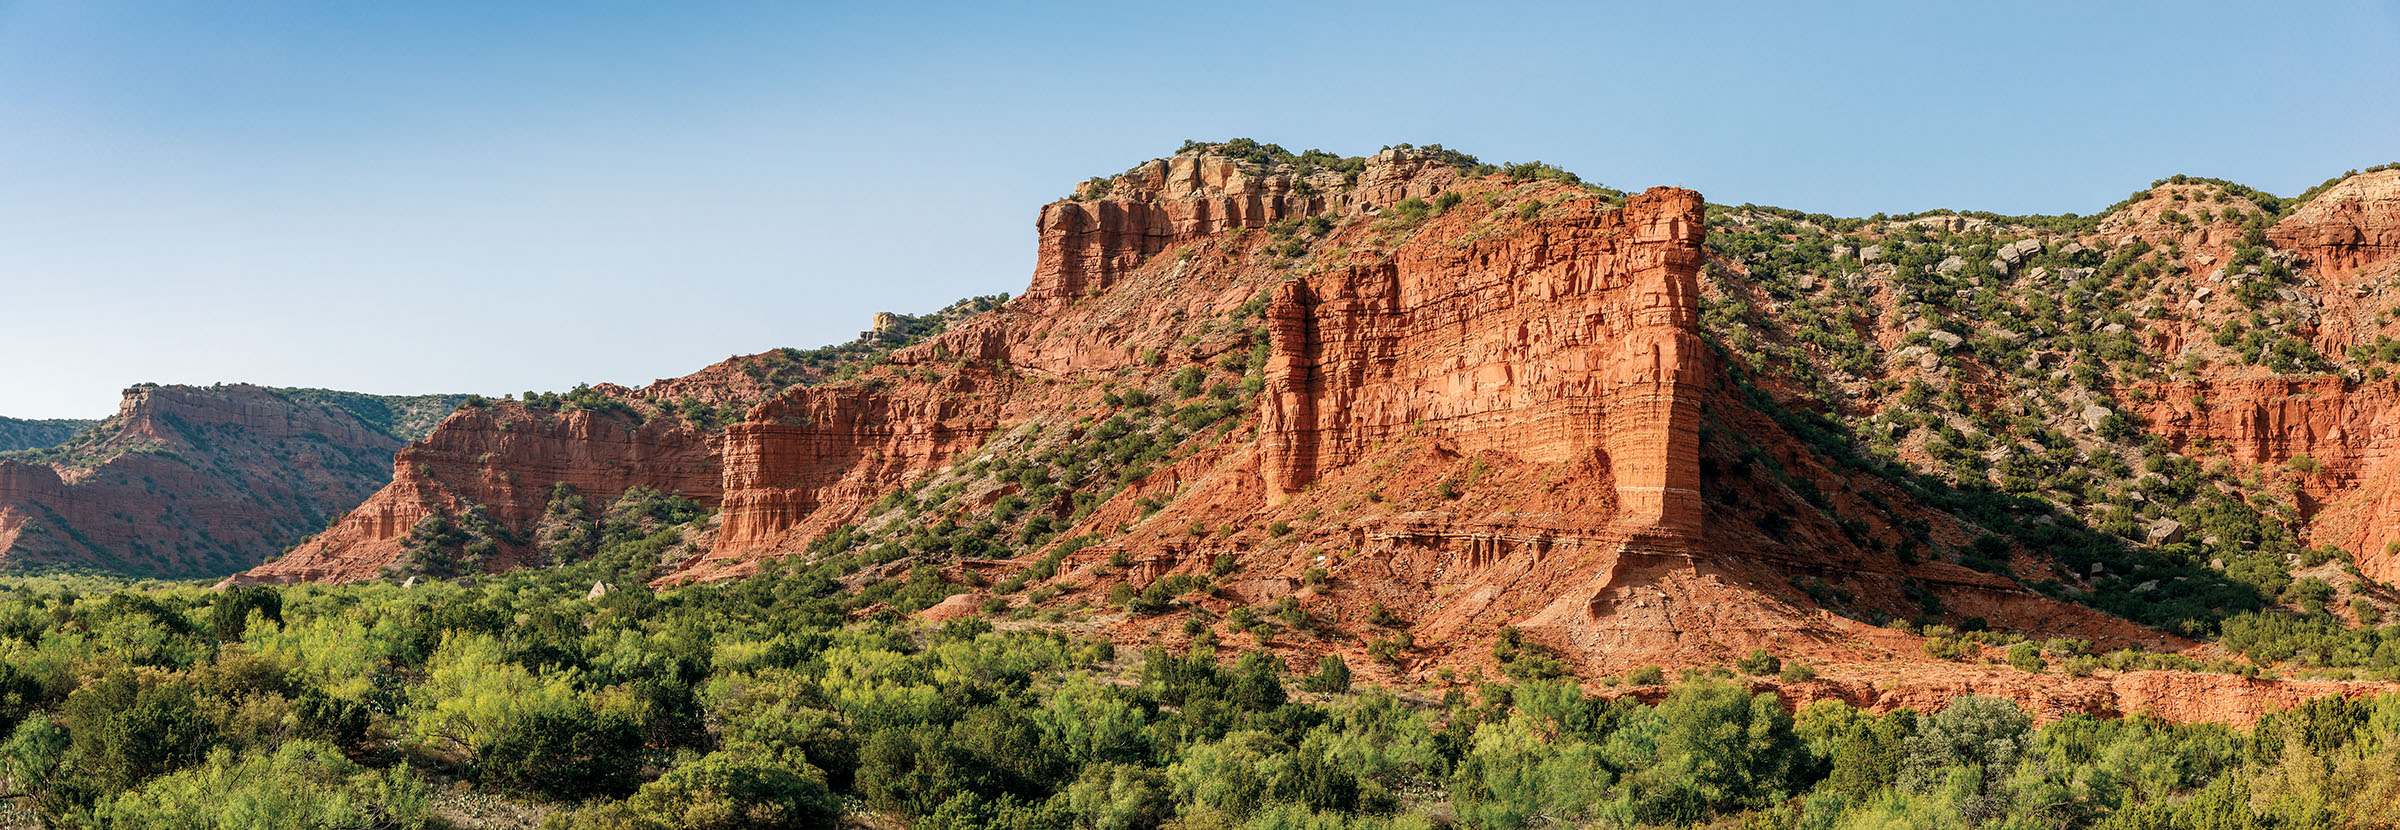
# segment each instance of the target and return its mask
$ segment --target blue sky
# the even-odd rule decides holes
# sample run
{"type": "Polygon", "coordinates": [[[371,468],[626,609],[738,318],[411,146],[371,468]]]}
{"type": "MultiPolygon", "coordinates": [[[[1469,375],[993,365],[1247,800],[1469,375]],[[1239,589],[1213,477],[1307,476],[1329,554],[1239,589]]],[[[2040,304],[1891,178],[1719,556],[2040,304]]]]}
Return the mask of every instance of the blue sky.
{"type": "Polygon", "coordinates": [[[1184,139],[1241,137],[1361,155],[1396,142],[1441,143],[1496,161],[1546,160],[1616,187],[1690,186],[1721,202],[1754,202],[1848,215],[1941,208],[2092,213],[2162,175],[2217,175],[2287,196],[2346,169],[2400,160],[2400,7],[2390,2],[1891,4],[1321,4],[297,3],[0,1],[0,416],[97,417],[129,382],[250,382],[388,393],[509,392],[676,376],[732,354],[846,341],[878,310],[927,311],[963,296],[1022,290],[1032,266],[1035,211],[1077,180],[1170,152],[1184,139]]]}

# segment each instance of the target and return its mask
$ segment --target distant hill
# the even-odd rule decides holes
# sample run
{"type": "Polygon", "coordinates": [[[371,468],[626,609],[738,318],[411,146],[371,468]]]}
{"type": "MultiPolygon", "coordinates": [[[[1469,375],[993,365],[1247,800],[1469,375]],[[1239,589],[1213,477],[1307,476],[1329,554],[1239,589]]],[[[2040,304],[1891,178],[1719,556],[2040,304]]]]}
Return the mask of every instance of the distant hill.
{"type": "Polygon", "coordinates": [[[389,397],[316,389],[280,389],[243,385],[203,387],[142,385],[127,389],[119,414],[99,422],[5,422],[5,426],[42,424],[60,440],[24,441],[25,447],[0,454],[0,566],[95,568],[138,575],[209,576],[240,571],[301,540],[390,481],[392,451],[425,435],[463,396],[389,397]]]}
{"type": "Polygon", "coordinates": [[[64,442],[74,435],[99,423],[94,420],[72,419],[53,419],[31,420],[0,417],[0,452],[47,448],[64,442]]]}

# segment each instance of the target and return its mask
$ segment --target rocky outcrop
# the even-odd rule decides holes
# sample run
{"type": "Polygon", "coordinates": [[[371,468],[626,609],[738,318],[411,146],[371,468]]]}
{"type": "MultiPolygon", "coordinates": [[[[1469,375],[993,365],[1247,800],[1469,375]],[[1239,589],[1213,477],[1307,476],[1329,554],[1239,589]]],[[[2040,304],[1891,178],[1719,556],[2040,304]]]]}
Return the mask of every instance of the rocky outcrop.
{"type": "MultiPolygon", "coordinates": [[[[1785,337],[1737,378],[1716,349],[1773,327],[1702,334],[1705,205],[1697,193],[1663,187],[1629,197],[1554,180],[1469,176],[1451,155],[1403,149],[1315,171],[1198,150],[1092,183],[1040,213],[1037,267],[1027,293],[838,382],[780,388],[734,361],[642,390],[600,388],[644,416],[465,411],[403,455],[395,482],[328,534],[252,578],[358,579],[386,572],[407,553],[399,540],[426,515],[477,508],[520,532],[561,481],[601,499],[640,483],[722,508],[705,554],[663,563],[662,583],[744,577],[777,557],[845,553],[875,562],[843,579],[862,587],[928,567],[964,586],[1040,582],[942,602],[926,618],[967,614],[995,599],[1094,609],[1175,576],[1212,585],[1173,599],[1205,615],[1104,614],[1083,622],[1125,642],[1190,645],[1185,622],[1280,606],[1296,637],[1218,622],[1207,636],[1302,662],[1341,652],[1380,682],[1423,683],[1449,671],[1490,671],[1501,636],[1588,675],[1650,665],[1708,667],[1760,648],[1826,668],[1825,680],[1786,689],[1878,708],[1933,708],[1957,693],[2007,694],[2043,712],[2241,720],[2308,696],[2357,690],[2171,673],[2069,679],[1932,659],[1913,621],[1982,622],[2014,634],[2174,651],[2207,647],[2069,601],[2104,586],[2009,523],[2050,527],[2098,550],[2097,532],[2015,505],[1993,514],[1973,473],[2023,454],[2148,462],[2094,437],[2129,424],[2161,434],[2170,449],[2264,467],[2316,460],[2299,512],[2330,534],[2335,516],[2388,536],[2391,498],[2353,507],[2345,494],[2400,491],[2384,438],[2394,382],[2356,377],[2269,378],[2254,341],[2240,371],[2186,359],[2192,344],[2221,343],[2193,281],[2291,304],[2274,336],[2317,339],[2325,351],[2367,342],[2367,305],[2283,298],[2320,287],[2286,268],[2302,256],[2349,257],[2376,247],[2326,231],[2300,253],[2249,250],[2243,225],[2258,207],[2212,182],[2166,184],[2075,238],[1976,237],[2017,232],[1996,218],[1919,221],[1957,237],[1934,242],[1906,227],[1876,245],[1843,238],[1825,273],[1755,275],[1740,297],[1711,284],[1710,318],[1796,308],[1808,297],[1812,338],[1785,337]],[[2048,286],[2084,305],[2172,290],[2158,306],[2036,314],[2004,332],[1924,310],[1934,298],[1971,298],[1996,280],[2048,286]],[[1840,408],[1886,403],[1921,377],[1937,394],[2053,401],[1862,433],[1840,408]],[[2098,388],[2061,359],[2102,345],[2117,356],[2146,350],[2180,380],[2139,388],[2098,388]],[[771,394],[718,436],[661,416],[640,401],[735,403],[771,394]],[[1909,462],[1933,434],[1986,454],[1935,472],[1881,467],[1883,451],[1909,462]],[[2188,262],[2101,265],[2133,241],[2188,262]],[[1363,644],[1405,626],[1414,644],[1371,661],[1363,644]],[[1988,430],[2037,422],[2044,447],[1995,439],[1988,430]],[[1802,377],[1837,352],[1848,356],[1828,380],[1802,377]],[[2246,272],[2199,278],[2240,250],[2246,272]],[[2006,353],[2021,379],[1982,364],[2006,353]]],[[[1705,264],[1711,281],[1781,262],[1757,250],[1705,264]]],[[[2132,526],[2163,544],[2200,530],[2158,523],[2155,506],[2132,526]]]]}
{"type": "Polygon", "coordinates": [[[2227,674],[2157,671],[2134,671],[2082,677],[2027,673],[2000,667],[1952,666],[1933,671],[1925,667],[1893,667],[1856,678],[1785,684],[1754,682],[1755,690],[1776,693],[1793,709],[1818,700],[1835,700],[1879,714],[1905,708],[1924,713],[1941,711],[1951,700],[1971,694],[2008,698],[2041,723],[2075,715],[2109,718],[2145,715],[2176,723],[2219,723],[2246,728],[2271,712],[2290,709],[2312,699],[2336,695],[2357,698],[2400,692],[2400,685],[2388,682],[2260,679],[2227,674]]]}
{"type": "Polygon", "coordinates": [[[1623,521],[1661,529],[1696,531],[1699,524],[1697,410],[1705,366],[1697,328],[1702,200],[1691,192],[1656,188],[1620,210],[1570,209],[1524,233],[1487,237],[1464,249],[1429,245],[1377,263],[1344,267],[1279,286],[1267,313],[1272,348],[1261,420],[1262,474],[1270,495],[1287,496],[1315,482],[1324,470],[1352,462],[1400,430],[1432,429],[1465,455],[1492,450],[1543,462],[1566,462],[1597,452],[1611,459],[1623,521]]]}
{"type": "Polygon", "coordinates": [[[1043,207],[1036,224],[1039,237],[1036,270],[1024,297],[1035,302],[1069,302],[1109,288],[1126,272],[1156,254],[1188,241],[1237,228],[1260,228],[1275,220],[1323,212],[1330,202],[1321,194],[1296,192],[1292,175],[1249,175],[1229,159],[1188,155],[1150,162],[1115,180],[1111,197],[1090,201],[1062,201],[1043,207]]]}
{"type": "Polygon", "coordinates": [[[1152,256],[1184,244],[1240,228],[1262,228],[1278,220],[1326,213],[1351,214],[1377,209],[1409,197],[1430,198],[1457,184],[1459,172],[1435,154],[1389,148],[1369,160],[1354,187],[1342,174],[1326,172],[1302,175],[1295,172],[1254,169],[1232,159],[1201,153],[1189,153],[1145,163],[1111,180],[1104,198],[1059,201],[1043,208],[1037,221],[1039,237],[1036,269],[1025,297],[1038,302],[1070,302],[1104,290],[1152,256]]]}
{"type": "Polygon", "coordinates": [[[2156,385],[2145,390],[2144,423],[2186,452],[2208,452],[2237,462],[2295,475],[2301,516],[2309,521],[2311,541],[2352,551],[2363,574],[2380,581],[2400,581],[2400,557],[2389,549],[2400,537],[2400,445],[2400,380],[2355,381],[2337,377],[2255,379],[2156,385]]]}
{"type": "Polygon", "coordinates": [[[730,426],[723,447],[723,525],[713,552],[676,575],[677,580],[719,579],[750,574],[766,552],[793,550],[860,512],[896,487],[921,477],[983,441],[999,424],[1000,406],[1017,387],[1012,379],[975,366],[937,381],[898,388],[852,387],[801,390],[757,407],[743,423],[730,426]]]}
{"type": "Polygon", "coordinates": [[[2400,168],[2354,175],[2318,194],[2270,228],[2268,238],[2276,247],[2296,251],[2323,269],[2337,272],[2368,268],[2400,254],[2400,168]]]}
{"type": "MultiPolygon", "coordinates": [[[[721,485],[715,437],[675,418],[644,419],[623,412],[586,410],[555,412],[532,411],[515,401],[460,408],[425,439],[400,451],[391,461],[391,481],[327,530],[279,558],[245,572],[236,583],[343,582],[382,577],[409,565],[405,536],[430,514],[456,515],[477,508],[500,526],[524,534],[542,515],[556,487],[563,483],[595,504],[607,504],[637,485],[715,505],[721,485]]],[[[529,553],[522,544],[514,544],[487,566],[504,569],[529,553]]]]}
{"type": "Polygon", "coordinates": [[[394,409],[448,406],[448,398],[388,398],[236,385],[215,387],[139,386],[126,391],[119,413],[65,446],[11,460],[0,459],[0,564],[97,567],[124,572],[183,576],[223,574],[255,564],[309,534],[385,482],[390,455],[405,439],[385,432],[394,409]],[[373,424],[355,411],[383,416],[373,424]]]}

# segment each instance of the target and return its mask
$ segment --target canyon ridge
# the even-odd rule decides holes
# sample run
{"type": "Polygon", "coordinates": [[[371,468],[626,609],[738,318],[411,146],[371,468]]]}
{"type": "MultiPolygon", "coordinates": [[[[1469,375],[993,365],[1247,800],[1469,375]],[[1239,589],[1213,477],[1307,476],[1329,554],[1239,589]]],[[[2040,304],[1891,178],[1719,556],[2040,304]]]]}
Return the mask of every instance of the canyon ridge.
{"type": "Polygon", "coordinates": [[[228,584],[447,578],[572,561],[589,549],[565,543],[617,505],[671,497],[697,506],[646,574],[653,586],[732,580],[795,563],[844,558],[855,586],[930,586],[886,607],[935,619],[1070,620],[1128,644],[1262,647],[1299,662],[1339,653],[1375,680],[1408,684],[1469,671],[1597,676],[1725,664],[1762,653],[1811,666],[1809,677],[1766,682],[1792,700],[1835,698],[1882,710],[1976,692],[2010,696],[2039,714],[2153,712],[2178,720],[2244,720],[2311,696],[2386,690],[2333,672],[2305,681],[2270,676],[2280,657],[2244,651],[2245,633],[2276,612],[2370,627],[2396,609],[2400,532],[2392,517],[2400,296],[2400,169],[2350,174],[2288,201],[2216,179],[2165,179],[2091,218],[1946,212],[1848,219],[1754,206],[1711,205],[1692,190],[1613,191],[1542,164],[1494,166],[1443,148],[1396,147],[1355,159],[1241,141],[1205,144],[1080,184],[1037,215],[1038,266],[1021,295],[972,300],[923,318],[884,315],[855,344],[733,358],[680,379],[465,404],[394,457],[390,482],[307,541],[228,584]],[[2081,666],[2064,679],[2009,666],[2010,642],[2081,666]]]}

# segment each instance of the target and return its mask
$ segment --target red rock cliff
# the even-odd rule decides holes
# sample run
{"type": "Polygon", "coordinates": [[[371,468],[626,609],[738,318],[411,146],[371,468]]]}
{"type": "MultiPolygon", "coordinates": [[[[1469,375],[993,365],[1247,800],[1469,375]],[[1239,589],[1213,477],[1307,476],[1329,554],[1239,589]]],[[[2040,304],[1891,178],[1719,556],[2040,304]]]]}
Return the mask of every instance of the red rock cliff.
{"type": "MultiPolygon", "coordinates": [[[[556,484],[568,484],[595,504],[607,504],[637,484],[715,505],[721,476],[712,436],[672,418],[640,422],[630,415],[589,411],[554,413],[530,411],[515,403],[496,403],[461,409],[442,422],[428,438],[399,452],[392,462],[392,482],[352,510],[334,526],[280,558],[241,575],[239,582],[349,581],[377,578],[406,563],[402,538],[429,514],[456,513],[478,505],[506,527],[523,531],[541,516],[556,484]]],[[[509,550],[511,561],[526,552],[509,550]]]]}
{"type": "Polygon", "coordinates": [[[290,392],[234,384],[216,387],[144,386],[128,389],[118,415],[38,461],[0,460],[0,563],[15,565],[65,565],[181,575],[221,574],[252,565],[306,535],[383,483],[386,458],[403,442],[374,428],[347,411],[290,392]]]}
{"type": "Polygon", "coordinates": [[[2339,271],[2369,268],[2400,253],[2400,168],[2352,176],[2317,195],[2277,223],[2268,233],[2269,240],[2277,247],[2299,252],[2326,270],[2339,271]]]}
{"type": "Polygon", "coordinates": [[[1011,380],[974,367],[938,381],[896,388],[850,387],[799,390],[753,409],[746,422],[729,427],[724,443],[723,522],[714,552],[678,575],[678,579],[716,579],[750,574],[763,551],[793,549],[858,513],[896,487],[918,479],[982,442],[999,424],[999,406],[1017,386],[1011,380]]]}
{"type": "Polygon", "coordinates": [[[1623,210],[1575,211],[1541,224],[1539,232],[1489,237],[1465,248],[1434,247],[1369,265],[1354,265],[1279,286],[1267,313],[1273,344],[1261,417],[1262,475],[1271,495],[1291,495],[1404,429],[1430,428],[1468,455],[1491,450],[1551,464],[1603,453],[1615,474],[1621,519],[1641,526],[1690,532],[1698,530],[1698,390],[1705,367],[1697,327],[1701,199],[1690,191],[1656,189],[1633,199],[1623,210]]]}

